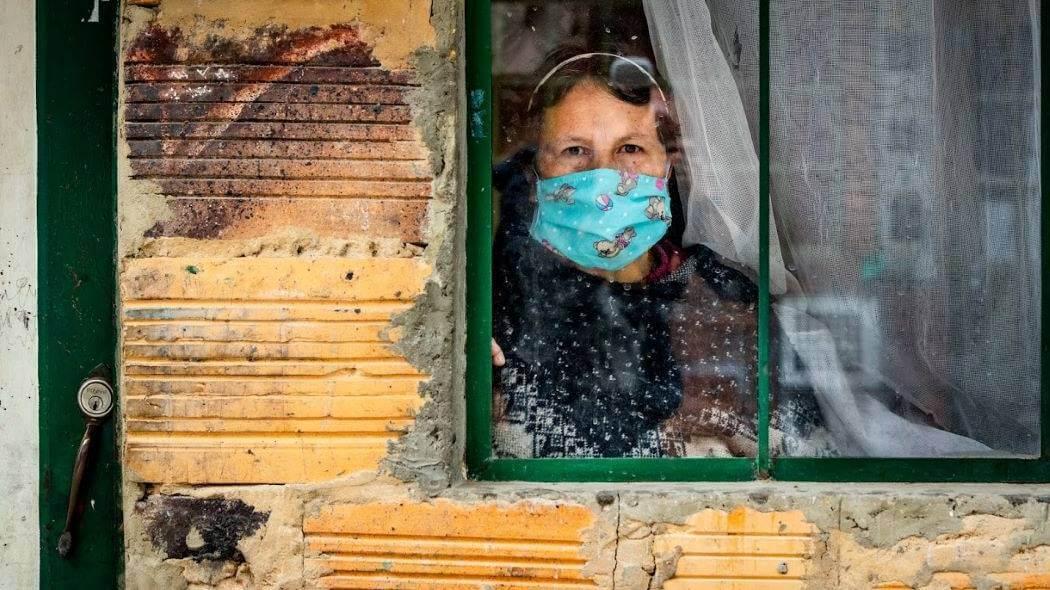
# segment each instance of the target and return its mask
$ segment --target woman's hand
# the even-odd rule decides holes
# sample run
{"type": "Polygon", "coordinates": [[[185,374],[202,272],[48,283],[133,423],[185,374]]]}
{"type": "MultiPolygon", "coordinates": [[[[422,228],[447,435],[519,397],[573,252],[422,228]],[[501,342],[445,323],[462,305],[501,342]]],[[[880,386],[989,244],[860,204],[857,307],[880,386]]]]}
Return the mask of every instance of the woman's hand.
{"type": "Polygon", "coordinates": [[[503,367],[506,361],[504,354],[499,346],[493,338],[491,342],[491,350],[492,362],[493,366],[498,367],[503,367]]]}

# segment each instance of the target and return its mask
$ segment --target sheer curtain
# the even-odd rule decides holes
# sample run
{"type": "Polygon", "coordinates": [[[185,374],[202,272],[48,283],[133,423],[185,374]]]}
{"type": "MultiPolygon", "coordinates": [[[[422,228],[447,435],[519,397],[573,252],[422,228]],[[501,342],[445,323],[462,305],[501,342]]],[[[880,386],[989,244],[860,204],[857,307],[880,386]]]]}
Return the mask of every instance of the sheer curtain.
{"type": "MultiPolygon", "coordinates": [[[[783,349],[774,351],[778,389],[812,386],[839,455],[934,456],[1038,453],[1040,353],[1039,4],[1037,0],[958,2],[951,0],[780,0],[772,2],[771,61],[771,284],[783,349]]],[[[645,5],[659,66],[670,83],[682,127],[685,163],[676,170],[688,202],[686,241],[704,244],[743,266],[757,270],[758,0],[648,0],[645,5]]]]}

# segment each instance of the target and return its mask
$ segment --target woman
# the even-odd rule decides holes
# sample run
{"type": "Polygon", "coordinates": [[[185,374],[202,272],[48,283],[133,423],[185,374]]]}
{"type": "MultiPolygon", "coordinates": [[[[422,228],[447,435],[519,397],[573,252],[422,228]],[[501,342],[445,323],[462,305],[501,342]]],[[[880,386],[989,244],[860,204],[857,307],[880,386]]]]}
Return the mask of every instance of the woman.
{"type": "MultiPolygon", "coordinates": [[[[531,97],[528,115],[537,134],[534,149],[523,150],[496,169],[493,182],[501,194],[500,226],[494,249],[494,364],[498,365],[494,445],[497,455],[514,457],[744,455],[755,452],[756,290],[753,281],[703,246],[681,248],[681,211],[671,174],[678,140],[663,86],[640,61],[608,53],[581,53],[562,50],[549,59],[531,97]]],[[[772,424],[790,426],[792,431],[775,435],[774,443],[789,450],[818,433],[819,411],[804,391],[793,402],[777,404],[772,424]]]]}

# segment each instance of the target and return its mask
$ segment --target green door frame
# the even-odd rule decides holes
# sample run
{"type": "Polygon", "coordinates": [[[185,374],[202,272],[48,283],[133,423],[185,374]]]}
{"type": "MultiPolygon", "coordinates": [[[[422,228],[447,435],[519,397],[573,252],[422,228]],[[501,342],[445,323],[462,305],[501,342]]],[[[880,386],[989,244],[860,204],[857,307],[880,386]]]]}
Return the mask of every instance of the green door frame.
{"type": "Polygon", "coordinates": [[[40,496],[40,588],[116,589],[122,565],[121,511],[119,489],[120,476],[113,414],[106,422],[96,443],[95,459],[82,489],[83,509],[75,535],[76,542],[70,559],[59,558],[56,547],[65,522],[74,458],[86,425],[75,400],[79,384],[98,363],[113,367],[116,349],[115,300],[115,240],[116,184],[115,161],[116,27],[119,4],[118,0],[36,0],[38,175],[38,241],[40,496]]]}

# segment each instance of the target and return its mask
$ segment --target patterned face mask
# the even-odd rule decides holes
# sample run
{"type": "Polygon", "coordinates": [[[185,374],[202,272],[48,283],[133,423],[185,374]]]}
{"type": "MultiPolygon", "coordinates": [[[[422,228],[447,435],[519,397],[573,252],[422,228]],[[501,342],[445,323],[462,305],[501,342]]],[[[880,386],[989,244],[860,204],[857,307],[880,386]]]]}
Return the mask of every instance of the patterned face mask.
{"type": "Polygon", "coordinates": [[[549,249],[582,267],[612,271],[619,270],[645,253],[664,236],[671,221],[670,202],[666,178],[618,171],[611,169],[594,169],[537,181],[538,208],[530,230],[530,236],[549,249]]]}

